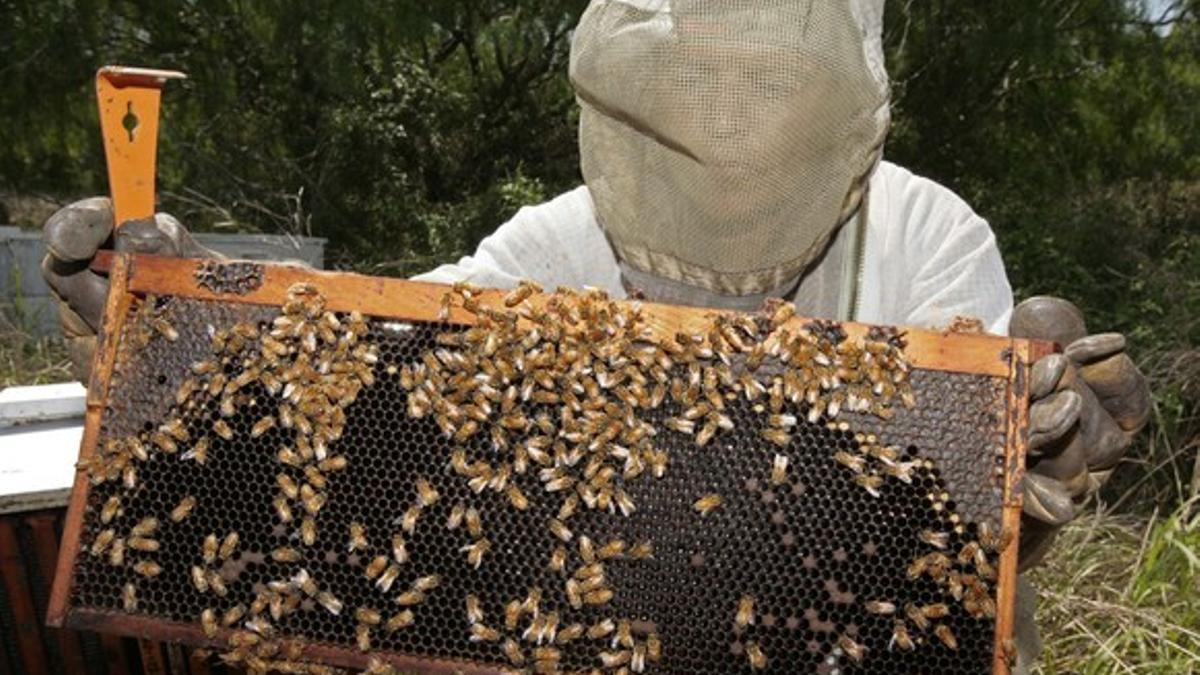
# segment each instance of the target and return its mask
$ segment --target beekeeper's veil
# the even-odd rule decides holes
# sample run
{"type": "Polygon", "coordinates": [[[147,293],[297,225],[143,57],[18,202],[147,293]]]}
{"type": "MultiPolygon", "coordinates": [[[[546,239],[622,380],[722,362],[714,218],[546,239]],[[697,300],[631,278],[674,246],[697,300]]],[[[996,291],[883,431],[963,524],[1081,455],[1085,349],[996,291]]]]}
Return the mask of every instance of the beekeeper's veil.
{"type": "Polygon", "coordinates": [[[581,166],[601,224],[624,268],[714,293],[741,296],[772,292],[797,279],[841,224],[855,212],[880,154],[889,123],[889,94],[881,47],[882,0],[592,0],[574,35],[569,72],[581,105],[581,166]]]}

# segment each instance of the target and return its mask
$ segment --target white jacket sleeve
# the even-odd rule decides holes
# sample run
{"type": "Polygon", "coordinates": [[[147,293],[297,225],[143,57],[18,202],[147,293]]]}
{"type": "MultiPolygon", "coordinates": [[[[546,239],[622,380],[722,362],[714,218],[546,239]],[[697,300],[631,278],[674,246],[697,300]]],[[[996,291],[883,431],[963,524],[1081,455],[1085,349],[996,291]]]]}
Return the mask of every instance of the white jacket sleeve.
{"type": "Polygon", "coordinates": [[[524,279],[536,281],[548,290],[561,286],[575,287],[590,286],[606,289],[617,297],[623,297],[619,269],[610,246],[595,219],[590,195],[586,187],[580,187],[543,204],[521,208],[515,216],[482,241],[473,255],[463,257],[456,263],[443,265],[430,272],[417,276],[414,280],[447,283],[466,281],[485,287],[511,288],[524,279]]]}
{"type": "Polygon", "coordinates": [[[980,319],[988,332],[1006,335],[1013,305],[1013,297],[994,234],[985,220],[978,216],[962,199],[946,188],[886,162],[880,168],[882,194],[873,194],[871,199],[881,198],[882,224],[886,231],[868,239],[868,250],[874,244],[884,248],[873,256],[882,266],[877,289],[877,296],[892,316],[889,320],[926,328],[944,328],[960,316],[980,319]]]}

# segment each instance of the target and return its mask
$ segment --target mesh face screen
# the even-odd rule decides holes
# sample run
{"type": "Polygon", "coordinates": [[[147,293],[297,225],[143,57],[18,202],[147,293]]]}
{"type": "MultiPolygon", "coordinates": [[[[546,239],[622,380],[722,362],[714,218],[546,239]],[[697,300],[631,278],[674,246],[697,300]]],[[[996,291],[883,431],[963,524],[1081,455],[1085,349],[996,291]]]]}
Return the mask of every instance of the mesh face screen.
{"type": "MultiPolygon", "coordinates": [[[[992,672],[1001,553],[1014,554],[1002,532],[1009,378],[908,368],[900,335],[874,330],[874,347],[821,322],[796,331],[825,360],[781,362],[768,345],[756,354],[751,344],[778,333],[767,318],[729,322],[726,346],[708,354],[709,341],[676,339],[674,347],[651,349],[634,310],[599,299],[572,324],[581,295],[516,309],[531,317],[561,312],[577,330],[513,324],[503,310],[481,310],[475,327],[325,311],[319,289],[294,289],[285,308],[170,296],[137,296],[124,314],[95,450],[84,454],[91,484],[72,514],[80,519],[67,610],[108,618],[92,627],[149,635],[187,623],[169,635],[217,647],[229,661],[302,670],[300,658],[386,670],[385,661],[406,654],[405,668],[449,671],[472,664],[535,671],[718,673],[758,670],[831,673],[992,672]],[[886,362],[874,408],[852,396],[856,373],[886,362]],[[788,398],[795,377],[811,377],[816,391],[788,398]]],[[[473,307],[470,290],[453,300],[473,307]]]]}

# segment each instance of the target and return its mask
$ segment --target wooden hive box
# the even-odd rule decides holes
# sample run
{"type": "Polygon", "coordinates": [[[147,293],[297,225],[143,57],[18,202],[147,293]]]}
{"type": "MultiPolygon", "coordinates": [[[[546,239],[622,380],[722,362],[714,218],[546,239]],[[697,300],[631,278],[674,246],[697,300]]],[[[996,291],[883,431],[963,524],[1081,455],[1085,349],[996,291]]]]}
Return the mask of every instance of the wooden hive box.
{"type": "Polygon", "coordinates": [[[594,292],[512,294],[267,265],[116,255],[102,338],[89,390],[86,429],[49,612],[51,624],[207,646],[251,667],[310,661],[338,667],[469,673],[531,671],[718,673],[741,671],[875,673],[1007,673],[1011,644],[1029,367],[1051,345],[991,336],[954,334],[805,320],[780,309],[754,316],[609,300],[594,292]]]}

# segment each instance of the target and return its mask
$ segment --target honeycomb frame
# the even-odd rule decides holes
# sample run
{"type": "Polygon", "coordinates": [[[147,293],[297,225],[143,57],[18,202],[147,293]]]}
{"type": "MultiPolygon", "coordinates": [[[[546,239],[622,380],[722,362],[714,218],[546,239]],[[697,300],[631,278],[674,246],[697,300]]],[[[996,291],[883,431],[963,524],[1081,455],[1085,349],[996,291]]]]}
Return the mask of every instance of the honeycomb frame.
{"type": "MultiPolygon", "coordinates": [[[[887,422],[863,413],[843,412],[841,418],[856,431],[911,440],[908,446],[940,444],[957,449],[958,461],[947,461],[932,489],[964,496],[959,506],[970,522],[984,522],[1014,538],[1019,526],[1020,488],[1027,431],[1026,390],[1031,363],[1054,346],[1000,337],[908,330],[903,353],[911,367],[919,397],[929,392],[929,406],[918,400],[915,412],[887,422]],[[938,387],[969,392],[956,399],[938,394],[938,387]]],[[[443,309],[446,286],[268,265],[257,271],[254,284],[225,289],[199,281],[214,272],[212,262],[125,255],[112,257],[110,295],[91,383],[80,465],[100,453],[100,443],[113,434],[110,394],[123,377],[164,377],[132,366],[144,344],[132,345],[130,326],[149,295],[178,300],[181,307],[215,305],[231,317],[261,320],[276,315],[295,283],[315,287],[331,312],[359,311],[375,323],[430,324],[432,331],[472,325],[478,317],[459,306],[443,309]]],[[[753,543],[736,537],[722,541],[720,527],[706,540],[704,520],[682,523],[663,506],[663,522],[628,530],[657,539],[656,550],[676,548],[681,563],[670,574],[693,574],[675,607],[701,606],[709,596],[721,595],[730,612],[701,620],[710,639],[704,648],[689,646],[691,660],[673,660],[671,640],[680,633],[664,634],[663,662],[646,666],[646,672],[725,672],[747,669],[746,652],[763,644],[772,655],[770,668],[796,666],[785,646],[796,640],[773,637],[770,632],[806,631],[821,638],[805,640],[810,652],[821,653],[819,672],[872,672],[870,665],[851,662],[839,640],[849,632],[851,646],[861,626],[830,608],[791,611],[763,579],[741,582],[761,589],[757,623],[743,626],[732,618],[743,589],[713,590],[734,571],[720,564],[721,555],[745,555],[753,543]],[[711,636],[725,625],[730,639],[716,647],[711,636]],[[739,660],[715,663],[721,652],[739,660]],[[842,660],[829,666],[829,653],[842,660]]],[[[73,492],[47,623],[222,648],[230,631],[211,637],[177,611],[160,615],[129,613],[104,602],[88,602],[87,539],[96,535],[97,496],[85,470],[80,469],[73,492]]],[[[772,539],[774,545],[755,548],[768,571],[791,568],[816,570],[822,557],[853,566],[856,553],[841,546],[819,552],[809,551],[803,524],[790,523],[785,505],[802,500],[806,489],[841,480],[836,471],[825,468],[785,490],[771,490],[766,475],[731,475],[719,488],[724,493],[745,493],[738,519],[748,533],[772,539]],[[763,504],[766,525],[751,525],[745,499],[763,504]]],[[[403,671],[485,673],[519,670],[500,655],[428,638],[425,649],[383,648],[370,654],[403,671]]],[[[977,648],[974,661],[963,672],[1009,672],[1017,548],[1014,541],[996,555],[994,634],[982,659],[977,648]]],[[[345,631],[333,639],[308,639],[301,630],[283,640],[304,658],[348,669],[368,667],[368,655],[354,648],[353,634],[345,631]]],[[[706,330],[712,322],[712,311],[647,304],[642,307],[649,330],[658,338],[706,330]]],[[[651,596],[663,579],[628,563],[632,571],[612,572],[620,581],[651,596]]],[[[649,489],[634,493],[646,514],[661,502],[690,502],[699,495],[649,489]]],[[[642,639],[657,625],[645,618],[653,608],[634,599],[624,602],[642,639]]],[[[806,593],[844,599],[856,595],[831,575],[806,593]]],[[[851,443],[851,433],[810,425],[810,433],[828,446],[851,443]]],[[[504,307],[502,292],[483,292],[478,299],[483,306],[504,307]]],[[[872,328],[856,324],[840,324],[845,335],[859,339],[872,328]]],[[[823,523],[831,529],[841,518],[826,503],[823,523]]],[[[829,492],[827,497],[872,504],[851,493],[829,492]]],[[[599,543],[606,541],[605,526],[591,523],[599,543]]],[[[502,602],[486,601],[491,617],[502,611],[502,602]]],[[[734,441],[737,456],[759,452],[734,441]]],[[[692,467],[691,482],[705,482],[704,472],[692,467]]],[[[572,670],[586,670],[584,661],[567,659],[572,670]]],[[[160,419],[163,409],[140,413],[146,419],[160,419]]],[[[685,639],[696,644],[704,631],[696,629],[685,639]]],[[[663,617],[661,629],[668,632],[677,621],[663,617]]],[[[171,350],[169,342],[158,339],[158,349],[171,350]]],[[[150,400],[139,403],[140,409],[154,409],[150,400]]],[[[730,471],[745,470],[731,459],[730,471]]],[[[922,590],[931,603],[940,598],[922,590]]],[[[186,331],[186,315],[176,319],[186,331]]],[[[513,531],[518,541],[530,534],[513,531]]],[[[525,557],[543,559],[541,551],[525,557]]]]}

